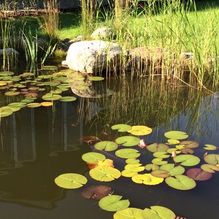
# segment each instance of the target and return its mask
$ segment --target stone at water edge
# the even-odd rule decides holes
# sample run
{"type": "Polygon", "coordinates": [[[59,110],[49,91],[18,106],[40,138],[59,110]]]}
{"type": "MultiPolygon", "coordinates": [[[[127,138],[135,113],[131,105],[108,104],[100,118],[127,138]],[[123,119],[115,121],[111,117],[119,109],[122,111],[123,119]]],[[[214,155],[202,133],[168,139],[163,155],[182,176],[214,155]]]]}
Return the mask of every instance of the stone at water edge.
{"type": "Polygon", "coordinates": [[[95,40],[105,40],[109,39],[108,40],[113,38],[114,36],[114,34],[112,28],[106,27],[99,27],[101,28],[97,28],[91,35],[91,38],[95,40]]]}
{"type": "Polygon", "coordinates": [[[84,41],[78,42],[71,44],[67,53],[66,61],[62,64],[67,64],[70,69],[83,73],[99,73],[106,69],[108,67],[110,71],[110,65],[112,65],[108,63],[112,63],[114,64],[113,68],[118,66],[119,58],[122,54],[122,48],[117,43],[113,43],[105,41],[98,40],[95,40],[91,41],[84,41]]]}

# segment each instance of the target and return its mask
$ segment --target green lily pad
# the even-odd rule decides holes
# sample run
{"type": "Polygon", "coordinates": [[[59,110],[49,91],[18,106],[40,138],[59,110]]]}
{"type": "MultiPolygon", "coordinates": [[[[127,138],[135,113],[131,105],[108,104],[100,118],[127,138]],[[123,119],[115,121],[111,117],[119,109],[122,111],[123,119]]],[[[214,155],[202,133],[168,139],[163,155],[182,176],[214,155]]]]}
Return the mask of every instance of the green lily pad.
{"type": "Polygon", "coordinates": [[[210,144],[205,144],[205,145],[204,149],[207,150],[212,150],[210,151],[217,150],[217,146],[210,144]]]}
{"type": "Polygon", "coordinates": [[[10,107],[18,107],[22,108],[26,106],[26,103],[22,102],[14,102],[7,105],[10,107]]]}
{"type": "Polygon", "coordinates": [[[63,97],[57,94],[49,93],[48,93],[44,95],[43,94],[42,99],[48,101],[53,101],[58,100],[62,98],[63,97]]]}
{"type": "Polygon", "coordinates": [[[212,173],[216,173],[214,172],[219,171],[219,166],[214,165],[210,164],[203,164],[202,166],[201,164],[201,169],[207,172],[212,173]]]}
{"type": "Polygon", "coordinates": [[[119,149],[121,150],[117,150],[115,153],[116,156],[118,157],[127,159],[132,158],[138,158],[140,155],[139,151],[135,149],[119,149]]]}
{"type": "Polygon", "coordinates": [[[87,78],[91,81],[103,81],[105,79],[103,77],[97,76],[91,76],[87,78]]]}
{"type": "Polygon", "coordinates": [[[140,125],[138,126],[132,126],[130,130],[128,132],[134,135],[138,136],[142,136],[150,134],[152,131],[153,130],[149,127],[140,125]]]}
{"type": "Polygon", "coordinates": [[[137,159],[129,158],[131,159],[126,159],[125,163],[126,162],[128,164],[136,164],[141,162],[139,161],[141,160],[137,159]]]}
{"type": "Polygon", "coordinates": [[[163,159],[168,158],[170,157],[169,153],[168,155],[167,152],[162,152],[160,151],[158,152],[153,153],[153,156],[159,158],[163,159]]]}
{"type": "Polygon", "coordinates": [[[74,173],[64,173],[66,174],[62,174],[55,178],[55,183],[60,187],[67,189],[74,189],[79,188],[86,184],[87,182],[87,178],[82,175],[74,173]]]}
{"type": "Polygon", "coordinates": [[[100,200],[98,204],[100,208],[107,211],[114,212],[128,208],[130,204],[129,200],[125,199],[127,200],[121,200],[122,198],[122,196],[116,195],[109,195],[105,197],[100,200]]]}
{"type": "Polygon", "coordinates": [[[39,103],[29,103],[28,102],[27,107],[32,108],[36,108],[41,107],[41,104],[39,103]]]}
{"type": "Polygon", "coordinates": [[[140,140],[138,137],[130,136],[123,136],[118,138],[114,141],[118,144],[121,145],[128,147],[135,146],[139,144],[140,140]]]}
{"type": "Polygon", "coordinates": [[[9,76],[14,75],[14,72],[8,71],[1,71],[0,74],[0,76],[9,76]]]}
{"type": "Polygon", "coordinates": [[[122,176],[126,177],[130,177],[130,178],[138,174],[139,173],[135,171],[130,169],[126,169],[128,170],[124,170],[121,172],[122,176]]]}
{"type": "Polygon", "coordinates": [[[13,112],[11,108],[6,106],[4,107],[0,107],[0,118],[6,117],[11,115],[12,113],[13,115],[13,112]]]}
{"type": "Polygon", "coordinates": [[[143,212],[145,218],[152,219],[175,219],[176,217],[175,213],[171,210],[165,207],[161,206],[152,206],[149,208],[145,208],[143,212]]]}
{"type": "Polygon", "coordinates": [[[178,155],[172,159],[174,159],[174,162],[179,163],[181,163],[181,165],[186,166],[194,166],[200,163],[200,158],[197,157],[193,155],[178,155]]]}
{"type": "Polygon", "coordinates": [[[196,187],[196,182],[192,179],[184,175],[177,175],[174,177],[169,177],[165,179],[166,184],[175,189],[180,190],[188,190],[192,189],[196,187]]]}
{"type": "Polygon", "coordinates": [[[20,94],[20,92],[16,91],[9,91],[5,92],[5,95],[8,96],[16,96],[20,94]]]}
{"type": "Polygon", "coordinates": [[[125,167],[125,170],[131,170],[136,172],[140,172],[145,170],[145,166],[144,168],[140,163],[138,164],[129,164],[125,165],[124,169],[125,167]]]}
{"type": "Polygon", "coordinates": [[[119,132],[126,132],[131,129],[131,126],[126,124],[118,124],[114,125],[110,128],[113,130],[117,130],[119,132]]]}
{"type": "Polygon", "coordinates": [[[109,182],[119,178],[121,176],[121,172],[115,168],[106,166],[98,166],[94,168],[89,171],[90,176],[94,179],[98,181],[109,182]]]}
{"type": "Polygon", "coordinates": [[[113,219],[146,219],[143,214],[143,210],[142,209],[134,208],[126,208],[126,209],[118,211],[113,215],[113,219]]]}
{"type": "Polygon", "coordinates": [[[180,131],[169,131],[167,132],[163,135],[167,138],[171,139],[180,140],[187,139],[188,138],[188,134],[184,132],[180,131]]]}
{"type": "Polygon", "coordinates": [[[162,165],[160,168],[161,170],[165,170],[168,171],[170,176],[182,175],[185,171],[185,168],[181,166],[175,166],[175,164],[164,164],[166,165],[162,165]]]}
{"type": "Polygon", "coordinates": [[[206,163],[214,165],[219,165],[219,154],[209,154],[205,156],[204,155],[204,159],[206,163]]]}
{"type": "Polygon", "coordinates": [[[113,151],[117,149],[118,147],[118,146],[115,142],[111,141],[101,141],[97,143],[93,146],[98,150],[113,151]]]}
{"type": "Polygon", "coordinates": [[[17,111],[21,110],[21,107],[15,106],[8,106],[13,112],[17,112],[17,111]]]}
{"type": "Polygon", "coordinates": [[[77,98],[72,96],[66,96],[59,99],[59,100],[63,102],[71,102],[76,101],[77,98]]]}
{"type": "Polygon", "coordinates": [[[149,151],[153,153],[158,152],[164,152],[168,150],[169,148],[169,146],[165,144],[159,143],[155,143],[151,144],[146,147],[149,151]]]}
{"type": "Polygon", "coordinates": [[[164,179],[159,177],[156,177],[150,174],[138,174],[132,177],[132,181],[138,184],[152,185],[156,185],[162,183],[164,179]]]}
{"type": "Polygon", "coordinates": [[[163,160],[160,158],[154,158],[152,161],[153,164],[159,165],[163,165],[168,163],[168,162],[163,160]]]}
{"type": "Polygon", "coordinates": [[[159,166],[155,164],[148,164],[145,166],[145,170],[150,171],[154,171],[159,169],[159,166]]]}
{"type": "Polygon", "coordinates": [[[169,145],[175,145],[180,143],[180,141],[175,139],[169,139],[167,140],[169,145]]]}
{"type": "Polygon", "coordinates": [[[88,163],[93,164],[97,164],[99,160],[100,161],[103,161],[107,158],[102,154],[94,152],[89,152],[82,155],[82,160],[83,160],[88,163]]]}
{"type": "Polygon", "coordinates": [[[6,86],[8,84],[7,81],[0,81],[0,88],[2,86],[6,86]]]}

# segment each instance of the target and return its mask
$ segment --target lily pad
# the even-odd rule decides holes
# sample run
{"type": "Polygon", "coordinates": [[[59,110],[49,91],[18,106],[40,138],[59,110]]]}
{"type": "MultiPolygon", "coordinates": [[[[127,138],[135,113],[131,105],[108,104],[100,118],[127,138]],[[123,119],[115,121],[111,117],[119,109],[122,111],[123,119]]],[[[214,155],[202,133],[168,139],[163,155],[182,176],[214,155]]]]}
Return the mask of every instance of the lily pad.
{"type": "Polygon", "coordinates": [[[143,212],[145,218],[152,219],[175,219],[176,217],[175,213],[171,210],[165,207],[161,206],[152,206],[149,208],[145,208],[143,212]]]}
{"type": "Polygon", "coordinates": [[[168,163],[168,162],[163,160],[160,158],[154,158],[152,161],[153,164],[159,165],[163,165],[168,163]]]}
{"type": "Polygon", "coordinates": [[[211,174],[213,173],[206,172],[204,171],[200,168],[190,168],[192,169],[188,169],[186,173],[187,176],[197,181],[205,181],[211,179],[213,175],[211,174]]]}
{"type": "Polygon", "coordinates": [[[155,164],[148,164],[145,166],[145,170],[150,171],[154,171],[159,169],[159,166],[155,164]]]}
{"type": "Polygon", "coordinates": [[[11,115],[12,113],[13,115],[13,112],[11,108],[6,106],[4,107],[0,107],[0,118],[6,117],[11,115]]]}
{"type": "Polygon", "coordinates": [[[42,99],[48,101],[53,101],[58,100],[62,98],[63,97],[57,94],[49,93],[48,93],[44,95],[43,94],[42,99]]]}
{"type": "Polygon", "coordinates": [[[140,140],[138,137],[130,136],[123,136],[118,138],[114,141],[118,144],[121,145],[128,147],[135,146],[139,144],[140,140]]]}
{"type": "Polygon", "coordinates": [[[141,126],[141,125],[139,126],[132,126],[130,130],[128,132],[134,135],[138,136],[142,136],[150,134],[152,131],[152,129],[151,128],[146,126],[141,126]]]}
{"type": "Polygon", "coordinates": [[[205,156],[204,155],[204,159],[206,163],[214,165],[219,165],[219,154],[209,154],[205,156]]]}
{"type": "Polygon", "coordinates": [[[119,149],[121,150],[117,150],[115,153],[116,156],[118,157],[127,159],[132,158],[138,158],[140,155],[139,151],[135,149],[119,149]]]}
{"type": "Polygon", "coordinates": [[[164,179],[159,177],[156,177],[150,174],[138,174],[132,177],[132,181],[139,184],[152,185],[156,185],[162,183],[164,179]]]}
{"type": "Polygon", "coordinates": [[[29,103],[28,102],[27,107],[32,108],[36,108],[41,107],[41,104],[39,103],[29,103]]]}
{"type": "Polygon", "coordinates": [[[99,160],[100,161],[103,161],[107,158],[102,154],[94,152],[89,152],[82,155],[82,160],[83,160],[88,163],[93,164],[97,164],[99,160]]]}
{"type": "Polygon", "coordinates": [[[0,81],[0,88],[2,86],[6,86],[7,85],[7,81],[0,81]]]}
{"type": "Polygon", "coordinates": [[[182,175],[185,171],[185,168],[181,166],[176,166],[173,164],[164,164],[166,165],[162,165],[160,168],[161,170],[165,170],[168,171],[170,176],[182,175]]]}
{"type": "Polygon", "coordinates": [[[157,169],[159,170],[152,171],[151,174],[156,177],[165,178],[166,178],[170,176],[169,172],[165,170],[157,169]]]}
{"type": "Polygon", "coordinates": [[[212,151],[217,150],[217,146],[210,144],[205,144],[205,145],[204,149],[207,150],[208,150],[212,151]]]}
{"type": "Polygon", "coordinates": [[[98,204],[101,209],[108,211],[113,212],[121,210],[128,208],[130,204],[129,200],[125,199],[126,200],[121,200],[122,198],[122,196],[116,195],[109,195],[105,197],[100,200],[98,204]]]}
{"type": "Polygon", "coordinates": [[[136,172],[140,172],[145,170],[145,166],[144,168],[140,163],[138,164],[129,164],[125,165],[124,169],[125,167],[125,170],[131,170],[136,172]]]}
{"type": "Polygon", "coordinates": [[[41,102],[40,104],[42,105],[40,106],[47,107],[53,106],[53,102],[41,102]]]}
{"type": "Polygon", "coordinates": [[[188,138],[188,134],[184,132],[180,131],[169,131],[165,133],[164,136],[169,139],[181,140],[186,139],[188,138]]]}
{"type": "Polygon", "coordinates": [[[219,171],[219,166],[214,165],[210,164],[203,164],[202,166],[201,164],[201,169],[205,171],[205,172],[212,173],[216,173],[214,172],[219,171]]]}
{"type": "Polygon", "coordinates": [[[17,107],[22,108],[26,106],[26,103],[22,102],[14,102],[7,105],[10,107],[17,107]]]}
{"type": "Polygon", "coordinates": [[[134,208],[126,208],[126,209],[119,211],[118,211],[113,215],[113,219],[145,219],[144,214],[143,216],[143,211],[142,209],[134,208]]]}
{"type": "Polygon", "coordinates": [[[161,151],[153,153],[153,156],[159,158],[163,159],[168,158],[170,157],[169,153],[168,155],[167,152],[159,152],[161,151]]]}
{"type": "Polygon", "coordinates": [[[91,81],[103,81],[104,79],[104,77],[96,76],[91,76],[87,78],[91,81]]]}
{"type": "Polygon", "coordinates": [[[82,175],[74,173],[64,173],[66,174],[62,174],[55,178],[55,183],[60,187],[67,189],[74,189],[79,188],[86,184],[87,182],[87,178],[82,175]]]}
{"type": "Polygon", "coordinates": [[[126,162],[128,164],[136,164],[141,162],[139,161],[141,160],[137,159],[129,158],[131,159],[126,159],[125,163],[126,162]]]}
{"type": "Polygon", "coordinates": [[[63,102],[71,102],[76,101],[77,98],[72,96],[66,96],[59,99],[59,100],[63,102]]]}
{"type": "Polygon", "coordinates": [[[117,130],[119,132],[126,132],[131,129],[131,126],[126,124],[118,124],[114,125],[110,128],[113,130],[117,130]]]}
{"type": "Polygon", "coordinates": [[[177,175],[174,177],[169,177],[165,179],[166,184],[175,189],[180,190],[190,190],[196,187],[196,182],[192,179],[184,175],[177,175]]]}
{"type": "Polygon", "coordinates": [[[169,148],[169,146],[165,144],[159,143],[155,143],[151,144],[146,147],[149,151],[153,153],[158,152],[164,152],[168,150],[169,148]]]}
{"type": "Polygon", "coordinates": [[[174,162],[179,163],[181,163],[181,165],[186,166],[194,166],[200,163],[200,158],[197,157],[193,155],[178,155],[172,159],[174,159],[174,162]]]}
{"type": "Polygon", "coordinates": [[[127,177],[132,177],[138,174],[138,172],[128,169],[126,170],[124,170],[121,172],[122,176],[127,177]]]}
{"type": "Polygon", "coordinates": [[[9,91],[5,92],[5,95],[8,96],[16,96],[20,94],[20,92],[16,91],[9,91]]]}
{"type": "Polygon", "coordinates": [[[118,147],[118,146],[115,142],[111,141],[101,141],[99,142],[94,145],[95,149],[99,150],[112,151],[116,150],[118,147]]]}
{"type": "Polygon", "coordinates": [[[102,167],[97,167],[93,169],[90,170],[89,173],[92,178],[98,181],[109,182],[119,178],[121,176],[121,172],[115,168],[111,167],[101,166],[102,167]]]}
{"type": "Polygon", "coordinates": [[[175,139],[169,139],[167,140],[169,145],[175,145],[180,143],[180,141],[175,139]]]}
{"type": "Polygon", "coordinates": [[[180,145],[184,145],[185,148],[190,148],[191,149],[198,148],[199,147],[199,143],[195,141],[182,141],[181,140],[180,145]]]}

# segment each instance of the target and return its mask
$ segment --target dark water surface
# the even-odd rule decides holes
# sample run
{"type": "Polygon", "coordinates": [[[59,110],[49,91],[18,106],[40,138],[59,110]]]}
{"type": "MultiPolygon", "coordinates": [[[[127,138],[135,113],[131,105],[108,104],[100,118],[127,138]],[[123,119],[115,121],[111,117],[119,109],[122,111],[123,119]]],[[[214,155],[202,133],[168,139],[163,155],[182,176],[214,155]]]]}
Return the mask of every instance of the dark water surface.
{"type": "MultiPolygon", "coordinates": [[[[61,173],[72,172],[83,174],[89,179],[88,185],[97,185],[104,184],[90,179],[87,167],[81,159],[82,154],[92,150],[89,146],[82,142],[81,137],[89,135],[101,136],[108,133],[107,137],[110,138],[110,126],[117,123],[142,124],[147,125],[153,128],[153,133],[146,138],[148,142],[162,141],[164,132],[172,129],[185,131],[190,134],[190,139],[198,141],[201,147],[196,152],[201,158],[205,151],[202,149],[205,143],[219,145],[219,93],[208,95],[201,94],[197,91],[182,87],[175,88],[170,85],[166,86],[156,83],[150,86],[143,80],[128,82],[129,81],[118,82],[112,81],[101,84],[114,91],[112,96],[101,99],[92,99],[78,98],[77,102],[67,103],[57,102],[53,108],[23,109],[9,117],[1,119],[0,126],[0,219],[108,219],[113,218],[113,214],[99,209],[97,201],[84,199],[80,196],[83,188],[76,190],[64,190],[54,185],[54,178],[61,173]]],[[[115,194],[119,194],[130,200],[132,207],[144,208],[153,205],[161,205],[170,208],[178,215],[191,219],[218,219],[219,195],[219,174],[215,174],[211,180],[204,182],[198,182],[196,188],[190,191],[180,191],[172,189],[164,183],[157,186],[146,186],[134,184],[128,179],[122,177],[118,180],[110,183],[105,183],[113,188],[115,194]]],[[[111,159],[114,158],[117,164],[121,162],[111,154],[111,159]]],[[[147,151],[142,149],[142,154],[147,155],[147,151]]]]}

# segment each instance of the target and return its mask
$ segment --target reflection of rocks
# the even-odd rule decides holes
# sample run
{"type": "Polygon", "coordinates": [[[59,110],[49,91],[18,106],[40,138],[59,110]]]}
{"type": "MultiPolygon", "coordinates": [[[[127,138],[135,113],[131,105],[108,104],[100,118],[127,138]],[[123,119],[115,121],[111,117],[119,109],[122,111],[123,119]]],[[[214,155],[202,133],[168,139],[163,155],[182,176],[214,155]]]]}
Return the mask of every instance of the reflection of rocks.
{"type": "Polygon", "coordinates": [[[114,70],[118,67],[119,63],[119,59],[122,54],[122,49],[118,44],[114,43],[97,40],[92,40],[94,41],[84,41],[73,43],[69,48],[66,59],[65,64],[67,64],[69,68],[75,71],[81,72],[84,73],[93,73],[97,74],[100,73],[106,69],[110,71],[114,70]]]}

